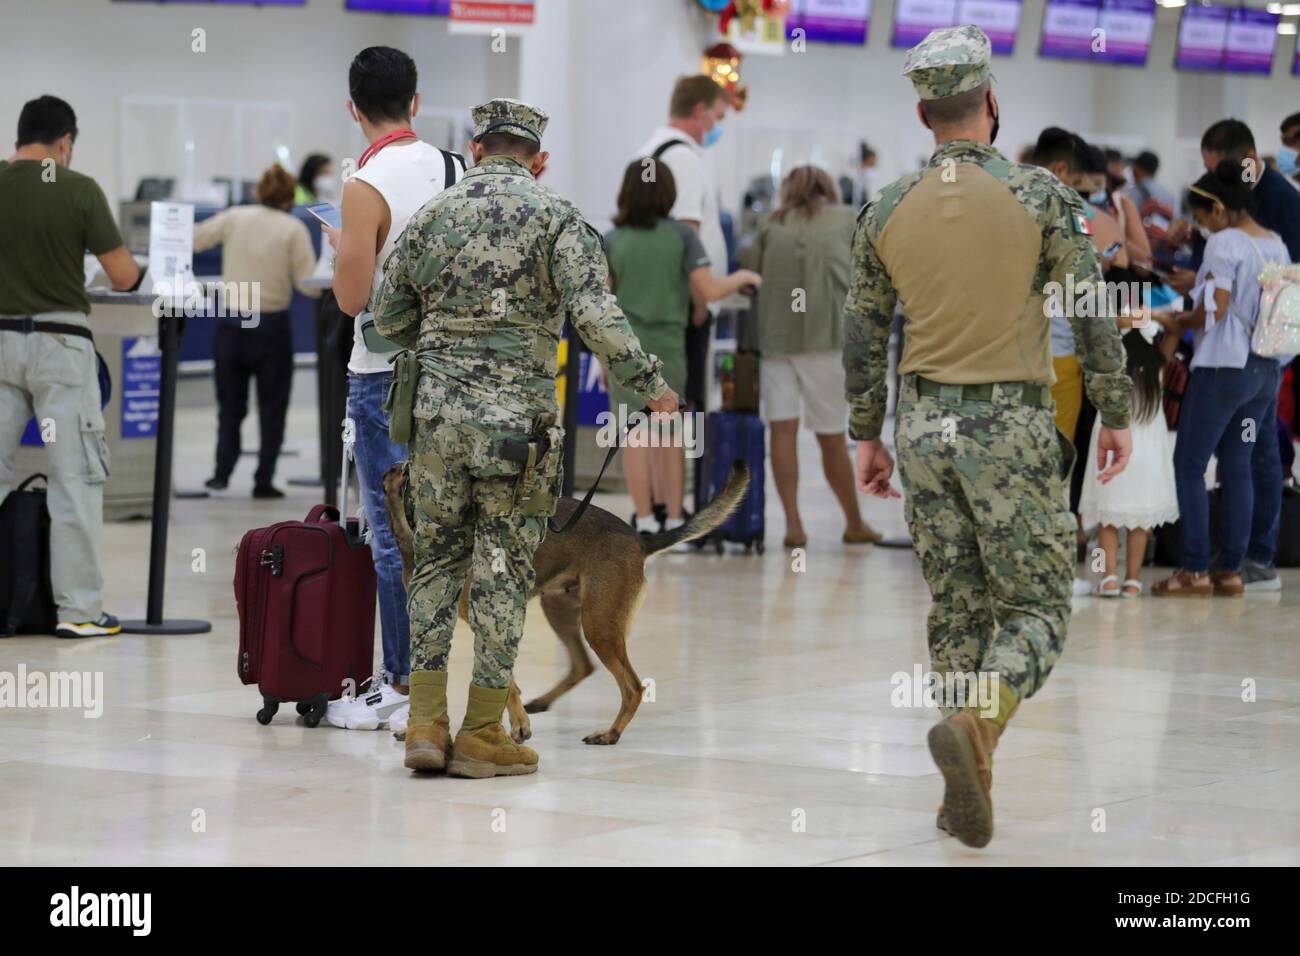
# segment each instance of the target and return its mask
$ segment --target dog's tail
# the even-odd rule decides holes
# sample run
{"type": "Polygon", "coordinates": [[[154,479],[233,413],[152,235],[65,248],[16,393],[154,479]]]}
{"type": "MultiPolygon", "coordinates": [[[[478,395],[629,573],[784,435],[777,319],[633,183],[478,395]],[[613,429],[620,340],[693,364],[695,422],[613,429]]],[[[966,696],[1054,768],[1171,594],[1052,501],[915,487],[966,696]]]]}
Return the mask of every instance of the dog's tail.
{"type": "Polygon", "coordinates": [[[682,526],[672,530],[650,535],[641,535],[642,552],[648,557],[683,542],[702,537],[717,528],[741,503],[747,490],[750,478],[749,469],[743,461],[737,460],[733,465],[726,482],[717,496],[682,526]]]}

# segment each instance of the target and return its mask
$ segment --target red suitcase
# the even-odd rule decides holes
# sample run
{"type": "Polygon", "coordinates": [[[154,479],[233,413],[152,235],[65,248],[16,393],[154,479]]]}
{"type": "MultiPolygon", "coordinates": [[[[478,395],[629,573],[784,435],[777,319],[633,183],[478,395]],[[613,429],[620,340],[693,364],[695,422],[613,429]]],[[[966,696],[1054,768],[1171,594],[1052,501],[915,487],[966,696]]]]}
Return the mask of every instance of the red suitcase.
{"type": "Polygon", "coordinates": [[[356,518],[341,526],[337,508],[317,504],[303,521],[286,521],[246,532],[238,549],[234,585],[240,625],[238,672],[243,684],[257,683],[265,704],[257,714],[258,723],[268,724],[282,702],[293,701],[308,727],[318,726],[328,702],[360,687],[373,673],[376,579],[370,548],[361,539],[356,518]]]}

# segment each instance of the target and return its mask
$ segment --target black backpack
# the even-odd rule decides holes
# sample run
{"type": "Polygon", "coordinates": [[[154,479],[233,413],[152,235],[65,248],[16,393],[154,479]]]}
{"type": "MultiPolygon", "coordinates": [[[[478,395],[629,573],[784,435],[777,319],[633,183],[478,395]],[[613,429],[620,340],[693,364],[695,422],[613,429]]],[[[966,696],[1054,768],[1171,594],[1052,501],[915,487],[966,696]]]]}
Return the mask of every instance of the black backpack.
{"type": "Polygon", "coordinates": [[[29,477],[5,498],[0,507],[0,638],[18,634],[53,634],[57,623],[57,613],[50,577],[50,517],[47,505],[47,493],[44,487],[28,490],[28,485],[38,479],[48,483],[46,475],[38,474],[29,477]]]}

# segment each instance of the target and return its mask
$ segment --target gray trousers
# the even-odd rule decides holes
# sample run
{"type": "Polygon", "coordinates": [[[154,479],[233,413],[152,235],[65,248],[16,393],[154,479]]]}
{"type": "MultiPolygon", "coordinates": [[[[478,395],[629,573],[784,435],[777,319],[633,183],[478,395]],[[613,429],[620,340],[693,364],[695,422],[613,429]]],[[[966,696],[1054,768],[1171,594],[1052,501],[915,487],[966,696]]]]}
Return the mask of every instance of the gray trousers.
{"type": "MultiPolygon", "coordinates": [[[[51,579],[59,620],[85,623],[101,615],[103,584],[100,553],[103,516],[102,502],[109,461],[94,348],[90,340],[74,336],[0,331],[0,501],[27,475],[15,475],[14,462],[26,422],[35,415],[45,441],[49,474],[48,504],[51,520],[51,579]]],[[[86,317],[79,313],[49,313],[36,317],[41,320],[86,324],[86,317]]]]}

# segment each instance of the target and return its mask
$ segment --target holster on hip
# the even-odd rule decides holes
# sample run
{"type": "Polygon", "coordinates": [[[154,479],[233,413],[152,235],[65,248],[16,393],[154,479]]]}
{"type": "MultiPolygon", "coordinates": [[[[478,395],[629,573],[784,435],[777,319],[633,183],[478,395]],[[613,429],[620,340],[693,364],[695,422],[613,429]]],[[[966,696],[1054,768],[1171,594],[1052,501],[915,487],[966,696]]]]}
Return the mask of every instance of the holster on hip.
{"type": "Polygon", "coordinates": [[[390,440],[400,444],[409,443],[413,435],[414,423],[414,410],[420,370],[416,352],[409,350],[402,350],[392,359],[393,377],[383,409],[388,415],[390,440]]]}
{"type": "Polygon", "coordinates": [[[514,511],[525,516],[548,516],[553,515],[558,498],[563,440],[563,429],[556,426],[555,415],[547,413],[538,417],[534,425],[533,434],[527,442],[511,439],[503,439],[499,445],[499,453],[504,459],[519,463],[521,468],[515,487],[514,511]]]}

